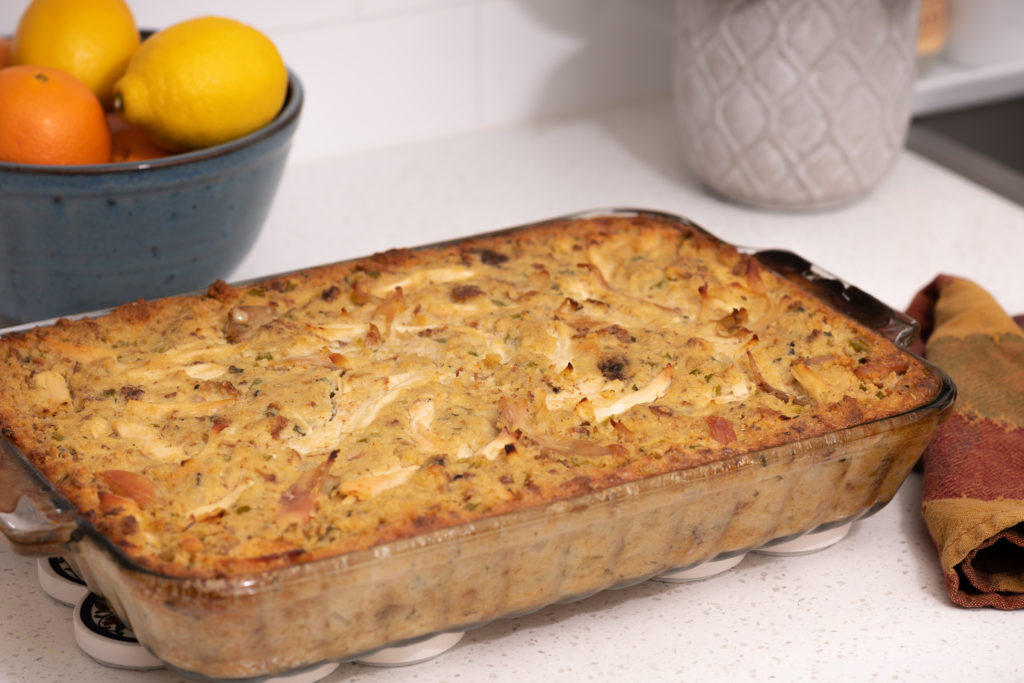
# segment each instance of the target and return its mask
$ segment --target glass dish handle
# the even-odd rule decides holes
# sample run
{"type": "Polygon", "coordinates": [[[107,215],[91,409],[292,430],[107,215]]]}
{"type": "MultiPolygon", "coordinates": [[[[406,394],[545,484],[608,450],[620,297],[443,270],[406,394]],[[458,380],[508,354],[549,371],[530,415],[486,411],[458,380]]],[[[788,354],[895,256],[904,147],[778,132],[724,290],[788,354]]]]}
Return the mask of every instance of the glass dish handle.
{"type": "Polygon", "coordinates": [[[781,250],[756,251],[753,256],[766,267],[814,294],[844,314],[884,335],[903,350],[909,348],[919,337],[920,327],[917,321],[885,304],[872,296],[832,275],[792,252],[781,250]]]}
{"type": "Polygon", "coordinates": [[[25,459],[19,450],[6,439],[0,439],[0,530],[15,551],[23,555],[44,556],[62,555],[67,549],[67,545],[81,536],[74,507],[55,490],[25,459]]]}

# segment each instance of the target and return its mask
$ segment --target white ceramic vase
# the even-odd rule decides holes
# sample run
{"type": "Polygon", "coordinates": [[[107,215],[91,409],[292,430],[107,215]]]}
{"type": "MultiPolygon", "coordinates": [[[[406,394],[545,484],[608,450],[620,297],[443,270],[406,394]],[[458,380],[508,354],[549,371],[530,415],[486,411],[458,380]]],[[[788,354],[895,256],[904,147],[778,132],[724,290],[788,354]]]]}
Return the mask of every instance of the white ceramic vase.
{"type": "Polygon", "coordinates": [[[677,44],[674,73],[676,114],[685,162],[709,188],[729,199],[762,208],[811,209],[839,206],[863,195],[881,180],[902,150],[908,130],[914,78],[919,0],[677,0],[677,44]]]}

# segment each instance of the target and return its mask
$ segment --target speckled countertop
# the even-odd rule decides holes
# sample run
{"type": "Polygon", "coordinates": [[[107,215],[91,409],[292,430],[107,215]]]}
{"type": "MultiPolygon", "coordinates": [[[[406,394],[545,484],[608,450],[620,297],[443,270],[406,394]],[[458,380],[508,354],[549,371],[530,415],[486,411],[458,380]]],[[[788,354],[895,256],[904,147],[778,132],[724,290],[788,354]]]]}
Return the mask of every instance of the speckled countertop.
{"type": "MultiPolygon", "coordinates": [[[[1024,312],[1019,260],[1024,251],[1024,210],[911,153],[904,154],[881,185],[867,197],[839,210],[802,214],[754,211],[709,196],[684,170],[677,153],[668,102],[654,101],[563,121],[486,132],[289,166],[261,240],[233,277],[249,278],[364,254],[394,246],[409,246],[528,222],[578,210],[612,206],[642,207],[687,215],[722,238],[738,244],[791,249],[899,309],[939,271],[971,277],[990,290],[1009,311],[1024,312]]],[[[433,661],[400,669],[344,664],[326,681],[579,681],[784,680],[1022,681],[1019,615],[991,610],[963,611],[946,600],[933,550],[919,515],[921,478],[912,474],[891,504],[875,515],[855,523],[846,539],[818,554],[781,558],[750,554],[734,570],[702,582],[678,585],[650,582],[491,624],[467,634],[455,648],[433,661]]],[[[132,672],[102,667],[80,653],[73,640],[69,609],[52,601],[38,588],[35,560],[15,555],[0,543],[0,681],[176,681],[167,671],[132,672]]]]}

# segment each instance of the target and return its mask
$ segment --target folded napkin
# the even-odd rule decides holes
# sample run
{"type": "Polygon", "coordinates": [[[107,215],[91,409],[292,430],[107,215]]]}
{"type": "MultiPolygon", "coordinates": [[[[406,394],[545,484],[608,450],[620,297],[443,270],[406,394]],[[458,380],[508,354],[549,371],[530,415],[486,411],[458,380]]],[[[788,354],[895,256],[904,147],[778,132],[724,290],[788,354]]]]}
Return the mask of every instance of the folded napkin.
{"type": "Polygon", "coordinates": [[[948,595],[955,604],[966,607],[988,606],[1003,609],[1024,608],[1024,335],[1019,322],[1009,316],[984,289],[971,281],[942,274],[915,296],[907,312],[921,323],[922,333],[918,351],[946,371],[958,387],[957,401],[953,411],[923,455],[924,484],[922,513],[937,549],[948,595]]]}

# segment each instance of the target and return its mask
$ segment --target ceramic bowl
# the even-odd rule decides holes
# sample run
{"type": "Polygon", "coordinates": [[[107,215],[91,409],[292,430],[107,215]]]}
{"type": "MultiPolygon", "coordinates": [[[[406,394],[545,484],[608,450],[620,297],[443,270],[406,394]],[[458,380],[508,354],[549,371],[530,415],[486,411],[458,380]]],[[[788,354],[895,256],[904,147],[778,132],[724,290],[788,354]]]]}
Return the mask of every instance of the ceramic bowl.
{"type": "Polygon", "coordinates": [[[285,105],[273,121],[253,133],[221,145],[148,161],[74,166],[59,166],[0,163],[0,315],[5,323],[27,322],[107,308],[140,298],[149,299],[200,289],[230,274],[253,246],[262,228],[278,186],[303,104],[303,88],[291,71],[285,105]]]}

